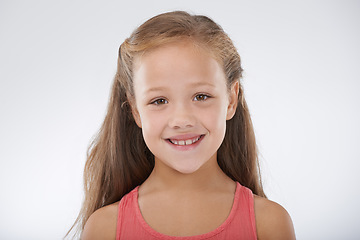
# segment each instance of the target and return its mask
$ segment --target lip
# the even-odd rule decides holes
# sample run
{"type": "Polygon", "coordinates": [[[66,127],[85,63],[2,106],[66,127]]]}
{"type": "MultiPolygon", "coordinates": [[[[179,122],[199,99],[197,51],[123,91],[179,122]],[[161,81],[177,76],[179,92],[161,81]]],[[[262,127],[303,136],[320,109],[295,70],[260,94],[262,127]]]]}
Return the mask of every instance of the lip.
{"type": "Polygon", "coordinates": [[[196,138],[201,136],[205,134],[184,134],[182,135],[178,135],[167,138],[168,139],[181,141],[179,140],[186,140],[196,138]]]}
{"type": "Polygon", "coordinates": [[[182,135],[179,135],[175,136],[165,139],[166,141],[171,147],[181,151],[188,151],[193,149],[197,147],[205,137],[205,134],[186,134],[182,135]],[[181,141],[192,140],[196,140],[197,138],[197,141],[187,145],[179,145],[172,143],[175,141],[181,141]]]}

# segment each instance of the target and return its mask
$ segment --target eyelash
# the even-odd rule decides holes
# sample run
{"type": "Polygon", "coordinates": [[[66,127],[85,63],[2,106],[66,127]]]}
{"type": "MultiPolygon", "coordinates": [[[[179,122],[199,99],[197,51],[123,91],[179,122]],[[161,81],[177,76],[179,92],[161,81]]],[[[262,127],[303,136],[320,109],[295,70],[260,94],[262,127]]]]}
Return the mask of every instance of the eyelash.
{"type": "Polygon", "coordinates": [[[194,98],[195,101],[205,101],[209,98],[212,97],[206,94],[197,94],[194,98]],[[200,98],[200,96],[204,98],[205,99],[200,100],[196,100],[199,96],[200,98]]]}
{"type": "Polygon", "coordinates": [[[169,102],[167,100],[163,98],[158,98],[160,99],[155,99],[155,100],[150,102],[150,104],[157,105],[161,105],[166,104],[169,102]],[[160,101],[163,101],[161,104],[160,101]]]}
{"type": "MultiPolygon", "coordinates": [[[[206,94],[198,94],[192,99],[195,101],[206,101],[208,99],[212,97],[206,94]],[[204,99],[199,99],[197,98],[201,97],[204,99]]],[[[169,102],[165,99],[163,98],[160,98],[156,99],[150,102],[150,104],[155,105],[161,105],[166,104],[169,102]]]]}

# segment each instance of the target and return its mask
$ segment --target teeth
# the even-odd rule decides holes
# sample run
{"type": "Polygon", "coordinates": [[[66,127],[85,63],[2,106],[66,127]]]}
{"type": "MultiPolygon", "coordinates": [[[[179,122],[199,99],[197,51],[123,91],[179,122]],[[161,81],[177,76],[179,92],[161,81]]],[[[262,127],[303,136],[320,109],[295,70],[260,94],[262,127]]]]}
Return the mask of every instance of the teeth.
{"type": "Polygon", "coordinates": [[[188,145],[192,144],[196,142],[200,139],[200,135],[199,137],[193,139],[183,140],[178,140],[180,141],[174,140],[170,140],[173,144],[182,146],[187,145],[188,145]]]}

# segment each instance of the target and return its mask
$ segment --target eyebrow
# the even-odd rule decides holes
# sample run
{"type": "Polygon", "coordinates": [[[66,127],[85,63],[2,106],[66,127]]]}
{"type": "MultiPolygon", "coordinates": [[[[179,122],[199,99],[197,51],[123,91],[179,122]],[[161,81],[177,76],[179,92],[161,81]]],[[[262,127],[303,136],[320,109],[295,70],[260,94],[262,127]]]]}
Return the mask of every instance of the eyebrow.
{"type": "Polygon", "coordinates": [[[161,91],[167,89],[163,87],[153,87],[155,88],[151,88],[145,91],[146,94],[153,92],[156,92],[161,91]]]}
{"type": "Polygon", "coordinates": [[[215,85],[211,84],[213,83],[203,82],[197,82],[190,85],[193,87],[203,86],[207,86],[215,88],[215,85]]]}
{"type": "MultiPolygon", "coordinates": [[[[206,86],[210,87],[215,88],[215,85],[212,84],[207,82],[197,82],[192,84],[191,83],[191,87],[195,88],[196,87],[206,86]]],[[[166,88],[164,87],[155,87],[148,89],[145,93],[147,94],[152,92],[156,92],[166,90],[166,88]]]]}

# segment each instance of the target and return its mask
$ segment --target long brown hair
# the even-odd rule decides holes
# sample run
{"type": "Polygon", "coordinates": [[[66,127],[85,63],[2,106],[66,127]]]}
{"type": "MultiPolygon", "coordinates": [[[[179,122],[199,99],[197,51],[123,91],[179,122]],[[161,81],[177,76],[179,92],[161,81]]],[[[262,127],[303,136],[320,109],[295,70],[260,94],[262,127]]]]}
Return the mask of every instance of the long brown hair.
{"type": "MultiPolygon", "coordinates": [[[[167,43],[188,39],[207,49],[213,55],[223,68],[227,79],[228,86],[242,78],[242,71],[240,57],[231,40],[221,27],[208,17],[197,15],[193,15],[180,11],[176,11],[158,15],[148,20],[134,31],[120,46],[117,69],[112,88],[106,116],[101,128],[95,139],[89,147],[87,161],[85,165],[84,176],[85,197],[81,211],[73,227],[78,225],[80,232],[84,227],[85,223],[93,212],[102,207],[120,200],[128,192],[145,181],[150,174],[154,166],[154,157],[144,142],[141,130],[134,121],[129,100],[134,97],[133,80],[133,64],[135,57],[139,56],[149,50],[167,43]]],[[[247,105],[243,94],[243,90],[240,83],[239,101],[234,117],[226,122],[226,132],[224,140],[217,153],[218,164],[229,177],[252,190],[256,194],[265,197],[261,183],[254,132],[247,105]]]]}

